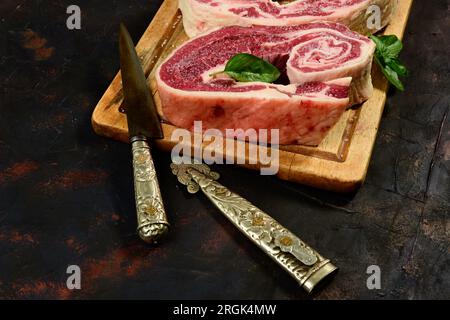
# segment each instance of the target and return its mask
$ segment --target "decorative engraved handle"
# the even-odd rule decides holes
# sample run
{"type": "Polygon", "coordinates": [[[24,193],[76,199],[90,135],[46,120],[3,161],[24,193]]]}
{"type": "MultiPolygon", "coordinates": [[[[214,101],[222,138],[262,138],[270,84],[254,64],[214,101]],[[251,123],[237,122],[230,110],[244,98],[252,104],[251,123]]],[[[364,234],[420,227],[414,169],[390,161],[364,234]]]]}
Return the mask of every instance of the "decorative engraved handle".
{"type": "Polygon", "coordinates": [[[323,279],[338,270],[334,265],[275,220],[245,199],[229,190],[215,180],[219,177],[217,173],[211,172],[206,165],[172,164],[172,170],[180,182],[188,186],[188,191],[194,193],[201,189],[204,193],[237,228],[281,266],[293,277],[298,281],[301,286],[309,292],[323,279]]]}
{"type": "Polygon", "coordinates": [[[145,137],[133,137],[131,141],[132,145],[133,162],[135,195],[138,225],[137,230],[141,239],[149,243],[155,243],[168,232],[169,225],[165,211],[160,190],[154,165],[149,146],[145,137]]]}

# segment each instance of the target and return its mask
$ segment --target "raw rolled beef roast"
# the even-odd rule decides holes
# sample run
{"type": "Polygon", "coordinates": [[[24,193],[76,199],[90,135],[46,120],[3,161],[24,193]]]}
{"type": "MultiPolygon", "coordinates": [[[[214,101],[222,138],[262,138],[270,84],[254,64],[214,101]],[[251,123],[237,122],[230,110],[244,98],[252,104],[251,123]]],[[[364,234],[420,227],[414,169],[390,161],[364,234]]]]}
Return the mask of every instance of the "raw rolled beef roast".
{"type": "Polygon", "coordinates": [[[193,37],[199,34],[217,27],[221,27],[233,25],[246,26],[254,25],[275,26],[290,26],[319,21],[339,22],[348,26],[353,30],[363,34],[375,33],[377,28],[369,29],[367,23],[367,9],[373,5],[377,5],[381,10],[381,28],[388,24],[396,8],[397,0],[302,0],[278,2],[270,0],[179,0],[179,6],[183,14],[183,20],[184,28],[188,36],[193,37]]]}
{"type": "Polygon", "coordinates": [[[176,126],[192,130],[194,121],[203,120],[203,129],[214,128],[224,131],[228,129],[279,129],[280,144],[288,144],[293,143],[315,145],[319,143],[349,105],[351,99],[355,102],[360,102],[368,98],[372,92],[370,72],[372,59],[375,47],[371,40],[352,31],[343,25],[331,23],[312,23],[298,26],[284,27],[273,27],[255,26],[249,27],[229,26],[192,39],[174,51],[155,73],[165,118],[176,126]],[[278,67],[289,80],[289,84],[254,82],[236,82],[230,78],[218,78],[211,75],[224,69],[226,62],[237,53],[249,53],[265,59],[278,67]]]}

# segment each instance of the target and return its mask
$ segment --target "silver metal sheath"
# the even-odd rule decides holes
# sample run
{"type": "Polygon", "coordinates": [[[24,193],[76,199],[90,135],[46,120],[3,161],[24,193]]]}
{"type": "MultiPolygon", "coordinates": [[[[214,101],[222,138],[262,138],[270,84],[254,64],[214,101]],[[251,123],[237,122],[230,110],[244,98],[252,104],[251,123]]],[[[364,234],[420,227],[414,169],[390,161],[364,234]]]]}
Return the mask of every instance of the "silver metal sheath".
{"type": "Polygon", "coordinates": [[[211,171],[206,165],[172,164],[172,172],[178,176],[178,180],[187,186],[189,192],[194,193],[201,190],[228,219],[248,238],[268,255],[295,279],[306,291],[311,292],[319,282],[338,270],[333,264],[270,216],[239,195],[231,191],[216,181],[218,174],[211,171]]]}

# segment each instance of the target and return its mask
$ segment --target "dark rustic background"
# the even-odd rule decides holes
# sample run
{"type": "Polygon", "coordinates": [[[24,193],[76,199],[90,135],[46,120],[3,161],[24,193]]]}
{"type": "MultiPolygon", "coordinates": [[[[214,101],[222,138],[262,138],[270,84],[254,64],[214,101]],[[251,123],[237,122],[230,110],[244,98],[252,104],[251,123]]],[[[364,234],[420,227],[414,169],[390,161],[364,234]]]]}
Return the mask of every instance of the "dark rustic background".
{"type": "MultiPolygon", "coordinates": [[[[167,210],[173,225],[169,239],[159,247],[149,247],[136,238],[130,150],[128,145],[95,136],[90,125],[91,112],[118,69],[117,31],[119,22],[124,20],[135,40],[139,39],[162,1],[140,0],[116,1],[74,1],[82,10],[82,31],[69,31],[65,25],[67,8],[73,1],[18,1],[2,0],[0,6],[0,298],[190,298],[303,299],[308,297],[286,274],[231,226],[204,197],[188,195],[171,174],[168,154],[157,155],[156,163],[167,210]],[[73,264],[80,265],[82,272],[82,290],[72,292],[66,289],[66,267],[73,264]]],[[[450,103],[450,29],[449,0],[422,1],[416,0],[405,38],[405,47],[402,58],[411,71],[405,93],[391,92],[381,124],[366,183],[356,194],[343,196],[288,183],[232,166],[215,166],[223,177],[222,182],[270,213],[340,267],[340,273],[330,285],[314,297],[321,299],[354,298],[401,299],[450,298],[450,219],[450,119],[448,115],[450,103]],[[380,265],[382,273],[382,289],[370,291],[366,286],[366,268],[373,264],[380,265]]]]}

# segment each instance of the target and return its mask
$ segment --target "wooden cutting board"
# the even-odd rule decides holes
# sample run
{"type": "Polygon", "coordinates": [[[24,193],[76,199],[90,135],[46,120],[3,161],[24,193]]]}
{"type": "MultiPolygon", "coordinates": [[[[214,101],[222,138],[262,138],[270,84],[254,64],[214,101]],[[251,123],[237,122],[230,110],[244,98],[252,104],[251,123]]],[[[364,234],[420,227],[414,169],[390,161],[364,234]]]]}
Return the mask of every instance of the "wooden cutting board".
{"type": "MultiPolygon", "coordinates": [[[[311,147],[294,145],[288,146],[280,146],[280,166],[278,174],[279,178],[320,188],[340,192],[350,192],[358,188],[364,181],[367,171],[377,132],[386,99],[388,84],[375,63],[372,73],[374,88],[373,96],[359,108],[346,111],[338,123],[331,130],[319,146],[311,147]]],[[[175,48],[188,39],[183,29],[182,16],[178,8],[178,0],[165,0],[137,45],[137,52],[142,61],[143,67],[159,111],[162,109],[154,78],[154,72],[159,63],[175,48]]],[[[128,143],[126,116],[120,112],[123,96],[120,72],[119,72],[97,105],[92,116],[92,125],[97,134],[119,140],[128,143]]],[[[394,34],[402,39],[412,4],[412,0],[399,0],[399,4],[396,14],[391,23],[385,30],[385,34],[394,34]]],[[[170,139],[175,126],[163,122],[164,139],[157,141],[157,146],[164,150],[170,151],[177,142],[170,139]]],[[[254,169],[259,169],[259,165],[242,165],[254,169]]],[[[225,149],[222,155],[226,156],[225,149]]]]}

